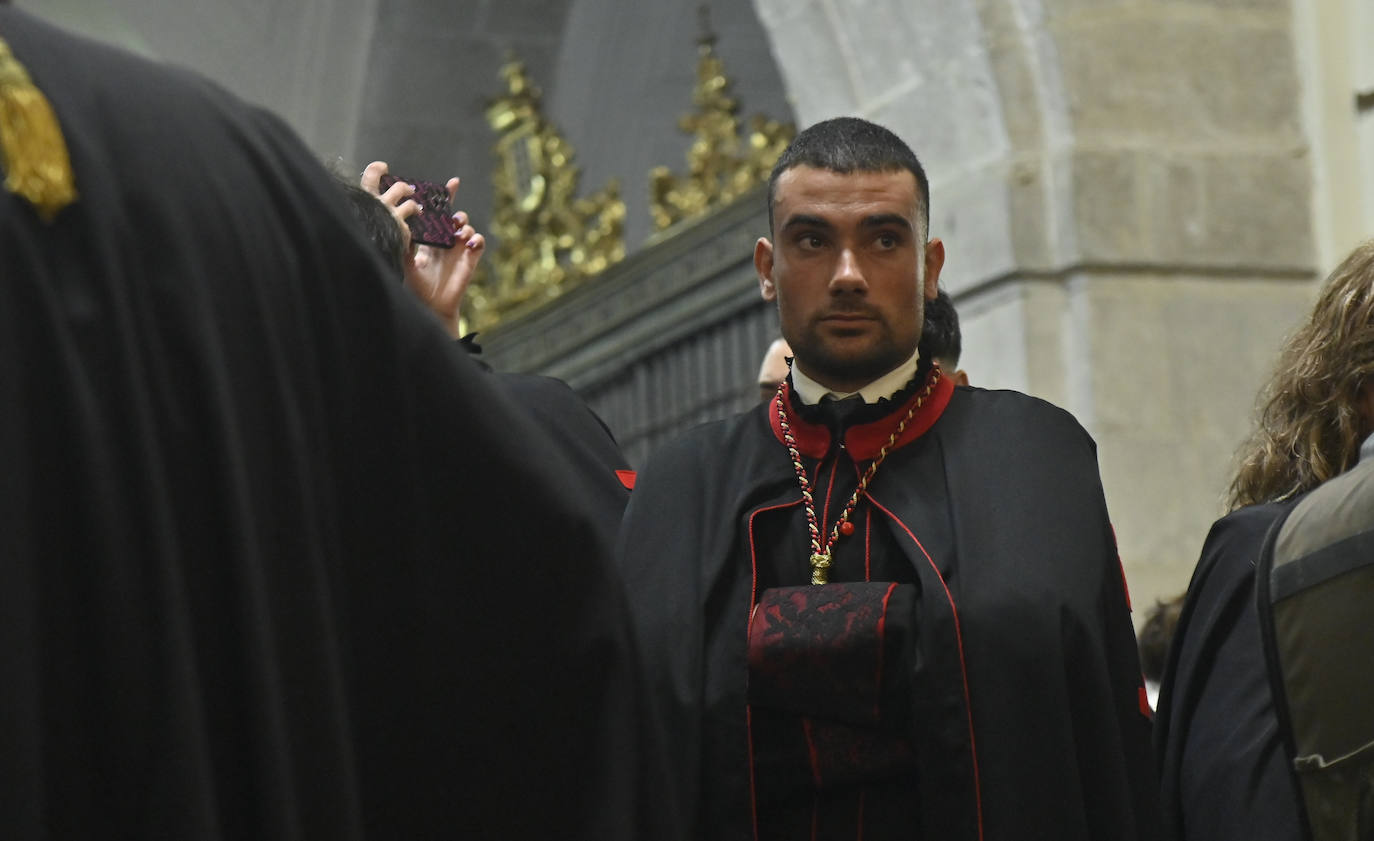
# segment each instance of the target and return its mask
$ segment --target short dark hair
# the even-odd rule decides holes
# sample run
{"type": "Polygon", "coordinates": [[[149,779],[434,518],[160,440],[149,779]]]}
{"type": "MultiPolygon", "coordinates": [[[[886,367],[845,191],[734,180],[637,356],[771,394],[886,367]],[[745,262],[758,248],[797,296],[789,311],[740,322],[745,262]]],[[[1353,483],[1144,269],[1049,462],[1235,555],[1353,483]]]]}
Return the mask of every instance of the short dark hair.
{"type": "Polygon", "coordinates": [[[839,117],[817,123],[800,132],[781,154],[770,175],[767,198],[770,235],[774,226],[773,211],[777,181],[783,172],[798,166],[807,166],[843,174],[858,172],[891,172],[905,169],[913,173],[918,185],[918,224],[925,230],[919,231],[923,236],[928,233],[930,204],[929,186],[926,174],[916,155],[904,141],[888,129],[860,118],[839,117]]]}
{"type": "Polygon", "coordinates": [[[1162,678],[1184,602],[1184,593],[1167,600],[1159,600],[1149,609],[1138,639],[1138,649],[1143,677],[1158,683],[1162,678]]]}
{"type": "Polygon", "coordinates": [[[404,236],[396,219],[380,198],[357,185],[338,178],[351,214],[361,225],[376,253],[382,258],[386,265],[400,276],[404,269],[404,236]]]}
{"type": "Polygon", "coordinates": [[[921,357],[929,359],[939,359],[948,373],[956,368],[962,351],[961,331],[957,312],[948,293],[940,288],[935,299],[926,301],[924,309],[924,323],[920,341],[921,357]]]}

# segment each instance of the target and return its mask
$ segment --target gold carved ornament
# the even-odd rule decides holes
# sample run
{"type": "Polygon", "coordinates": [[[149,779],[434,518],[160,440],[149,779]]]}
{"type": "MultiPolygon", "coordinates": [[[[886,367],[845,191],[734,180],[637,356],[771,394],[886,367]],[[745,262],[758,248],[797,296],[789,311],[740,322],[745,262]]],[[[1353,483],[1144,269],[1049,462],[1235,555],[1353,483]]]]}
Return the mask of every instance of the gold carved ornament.
{"type": "Polygon", "coordinates": [[[530,82],[520,61],[510,61],[500,70],[509,90],[487,107],[486,118],[499,137],[494,150],[498,162],[492,174],[494,201],[490,230],[499,244],[489,264],[492,268],[476,279],[468,293],[467,317],[474,328],[490,326],[514,310],[553,299],[624,258],[623,224],[626,209],[614,179],[601,190],[584,198],[576,197],[581,175],[571,146],[540,113],[540,92],[530,82]]]}
{"type": "Polygon", "coordinates": [[[756,115],[750,118],[747,138],[741,139],[737,102],[730,95],[731,84],[714,49],[714,37],[708,33],[699,41],[697,77],[692,99],[697,111],[680,117],[679,128],[695,137],[687,154],[689,172],[683,177],[675,176],[666,166],[655,167],[650,173],[651,207],[656,229],[660,231],[678,222],[703,215],[711,208],[728,204],[755,186],[767,181],[774,163],[795,134],[795,126],[756,115]]]}
{"type": "Polygon", "coordinates": [[[47,99],[33,83],[26,70],[13,54],[5,41],[0,39],[0,159],[5,173],[4,188],[29,202],[44,221],[51,222],[59,211],[75,201],[77,197],[67,146],[56,117],[47,99]]]}

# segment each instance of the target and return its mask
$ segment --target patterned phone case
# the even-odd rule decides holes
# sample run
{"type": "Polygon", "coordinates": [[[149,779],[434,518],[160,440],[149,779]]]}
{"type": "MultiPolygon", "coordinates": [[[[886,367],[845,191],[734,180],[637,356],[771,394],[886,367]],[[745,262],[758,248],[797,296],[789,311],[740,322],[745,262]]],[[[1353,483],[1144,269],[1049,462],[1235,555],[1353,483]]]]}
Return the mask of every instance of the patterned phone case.
{"type": "MultiPolygon", "coordinates": [[[[409,181],[416,190],[411,197],[421,205],[422,211],[412,215],[406,220],[410,228],[413,242],[449,249],[455,245],[456,237],[449,208],[449,196],[444,185],[426,181],[409,181]]],[[[401,179],[389,174],[382,176],[379,187],[382,192],[401,179]]]]}

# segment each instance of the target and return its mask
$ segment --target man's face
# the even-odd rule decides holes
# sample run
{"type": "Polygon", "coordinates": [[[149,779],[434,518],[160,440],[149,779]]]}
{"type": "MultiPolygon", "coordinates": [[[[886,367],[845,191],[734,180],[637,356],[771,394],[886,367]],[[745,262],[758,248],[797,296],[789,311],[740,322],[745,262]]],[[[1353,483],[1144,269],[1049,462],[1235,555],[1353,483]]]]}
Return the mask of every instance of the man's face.
{"type": "Polygon", "coordinates": [[[791,346],[796,364],[808,375],[831,390],[853,392],[901,364],[913,353],[920,338],[925,298],[935,298],[944,250],[938,239],[926,244],[919,240],[918,215],[919,190],[910,171],[839,173],[800,165],[780,174],[774,194],[775,242],[759,239],[754,256],[763,298],[778,303],[781,332],[791,346]]]}

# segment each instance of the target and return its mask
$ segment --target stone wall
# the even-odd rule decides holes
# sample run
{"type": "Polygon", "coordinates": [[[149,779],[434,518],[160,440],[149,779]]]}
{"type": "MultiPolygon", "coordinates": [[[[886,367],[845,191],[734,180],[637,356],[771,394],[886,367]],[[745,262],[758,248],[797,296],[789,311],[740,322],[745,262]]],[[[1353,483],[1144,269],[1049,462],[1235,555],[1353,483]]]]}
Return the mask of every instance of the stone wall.
{"type": "Polygon", "coordinates": [[[1360,241],[1374,235],[1374,52],[1368,48],[1374,41],[1374,5],[1365,0],[1294,0],[1295,41],[1297,45],[1303,85],[1301,98],[1306,130],[1312,144],[1314,183],[1314,224],[1322,271],[1330,271],[1360,241]]]}

